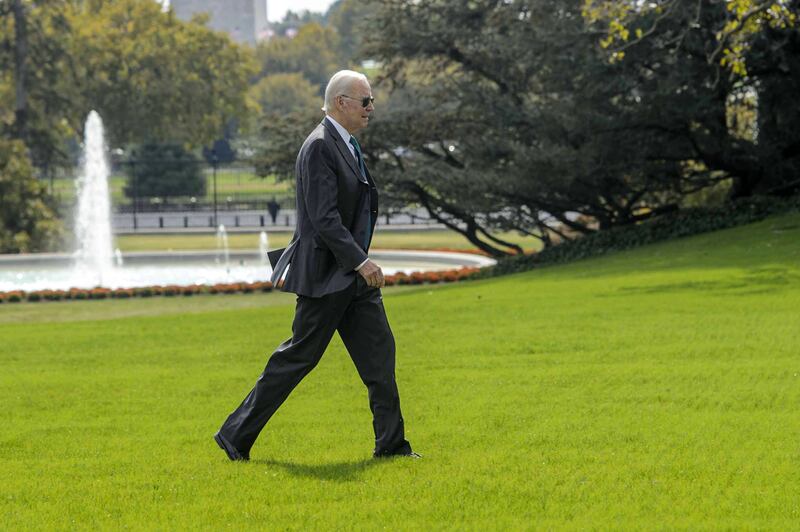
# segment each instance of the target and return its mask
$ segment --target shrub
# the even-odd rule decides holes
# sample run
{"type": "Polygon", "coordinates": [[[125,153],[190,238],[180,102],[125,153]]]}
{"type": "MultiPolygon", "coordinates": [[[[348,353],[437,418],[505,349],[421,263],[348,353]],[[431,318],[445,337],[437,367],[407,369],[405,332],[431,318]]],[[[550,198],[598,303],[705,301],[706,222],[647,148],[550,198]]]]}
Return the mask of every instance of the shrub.
{"type": "Polygon", "coordinates": [[[58,301],[66,298],[67,292],[63,290],[46,290],[44,296],[46,300],[53,301],[58,301]]]}
{"type": "Polygon", "coordinates": [[[26,295],[24,291],[16,290],[18,291],[11,291],[7,293],[7,301],[14,303],[20,302],[24,299],[26,295]]]}
{"type": "Polygon", "coordinates": [[[69,292],[71,299],[81,300],[88,299],[90,295],[88,290],[75,288],[70,288],[69,292]]]}
{"type": "Polygon", "coordinates": [[[458,270],[448,270],[450,271],[441,272],[440,276],[441,280],[448,283],[457,281],[461,278],[459,278],[458,270]]]}
{"type": "Polygon", "coordinates": [[[182,293],[182,287],[174,285],[168,285],[163,287],[162,292],[163,296],[171,297],[182,293]]]}
{"type": "Polygon", "coordinates": [[[111,291],[111,297],[114,298],[124,299],[133,297],[135,295],[135,291],[133,289],[125,288],[119,288],[111,291]]]}
{"type": "Polygon", "coordinates": [[[152,297],[153,295],[153,291],[151,287],[140,287],[135,289],[135,293],[140,297],[152,297]]]}
{"type": "Polygon", "coordinates": [[[272,283],[268,281],[264,282],[255,282],[250,284],[254,291],[268,292],[272,290],[272,283]]]}
{"type": "MultiPolygon", "coordinates": [[[[0,212],[0,253],[34,252],[52,250],[58,247],[62,234],[62,227],[53,199],[49,196],[45,183],[36,177],[24,143],[16,140],[7,140],[4,136],[0,141],[0,197],[2,201],[0,212]]],[[[4,123],[1,117],[0,123],[4,123]]]]}
{"type": "Polygon", "coordinates": [[[189,286],[185,286],[180,288],[181,294],[185,296],[193,296],[193,295],[201,292],[201,285],[191,285],[189,286]]]}
{"type": "Polygon", "coordinates": [[[37,302],[41,300],[42,298],[42,293],[39,291],[33,291],[27,293],[27,298],[26,296],[27,301],[32,302],[37,302]]]}
{"type": "Polygon", "coordinates": [[[437,283],[441,281],[440,272],[432,271],[428,272],[425,272],[424,277],[426,282],[431,283],[437,283]]]}
{"type": "Polygon", "coordinates": [[[133,155],[137,163],[128,167],[128,183],[125,187],[124,191],[127,197],[133,197],[133,180],[136,180],[137,192],[140,197],[202,196],[205,194],[206,180],[202,172],[198,158],[179,144],[167,144],[145,143],[134,150],[133,155]]]}
{"type": "Polygon", "coordinates": [[[232,283],[234,284],[227,284],[223,285],[222,291],[226,294],[231,294],[235,293],[240,289],[240,285],[236,283],[232,283]]]}
{"type": "Polygon", "coordinates": [[[409,280],[410,284],[423,284],[426,280],[426,275],[422,272],[414,271],[409,276],[409,280]]]}
{"type": "Polygon", "coordinates": [[[106,288],[97,287],[89,290],[89,297],[92,299],[105,299],[109,297],[111,290],[106,288]]]}

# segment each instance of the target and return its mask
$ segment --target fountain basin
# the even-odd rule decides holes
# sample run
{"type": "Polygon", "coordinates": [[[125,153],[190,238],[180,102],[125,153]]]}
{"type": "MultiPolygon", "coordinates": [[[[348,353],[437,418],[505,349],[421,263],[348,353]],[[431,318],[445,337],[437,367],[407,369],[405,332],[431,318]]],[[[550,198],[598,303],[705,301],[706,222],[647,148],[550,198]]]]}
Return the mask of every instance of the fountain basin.
{"type": "MultiPolygon", "coordinates": [[[[76,258],[71,254],[54,253],[46,254],[28,254],[0,256],[0,291],[24,290],[29,291],[49,289],[64,290],[71,288],[91,288],[99,286],[107,288],[132,288],[156,285],[171,285],[186,286],[198,284],[208,285],[222,283],[268,281],[272,270],[258,251],[230,251],[227,265],[219,252],[207,251],[187,251],[183,252],[133,252],[122,255],[123,265],[105,271],[101,276],[97,272],[76,268],[76,258]]],[[[448,252],[384,250],[370,251],[370,258],[380,265],[386,275],[402,272],[450,270],[465,267],[483,267],[496,263],[493,259],[475,254],[448,252]]]]}

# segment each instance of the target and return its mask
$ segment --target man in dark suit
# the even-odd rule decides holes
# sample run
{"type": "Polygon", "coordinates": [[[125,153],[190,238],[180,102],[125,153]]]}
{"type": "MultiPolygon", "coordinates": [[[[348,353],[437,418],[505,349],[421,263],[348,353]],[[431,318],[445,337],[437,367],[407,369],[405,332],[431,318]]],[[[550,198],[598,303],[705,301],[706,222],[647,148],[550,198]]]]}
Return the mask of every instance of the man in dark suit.
{"type": "Polygon", "coordinates": [[[381,268],[367,257],[378,214],[378,193],[374,182],[364,162],[358,142],[352,135],[366,127],[374,107],[370,85],[364,75],[346,70],[335,74],[328,83],[325,95],[325,117],[303,143],[296,161],[297,226],[290,244],[283,250],[273,269],[272,281],[275,285],[285,275],[283,290],[298,294],[291,337],[276,349],[254,387],[238,408],[229,416],[214,438],[231,460],[245,460],[260,431],[294,388],[318,363],[334,333],[338,331],[368,391],[375,435],[374,457],[399,455],[418,457],[404,437],[404,426],[395,378],[395,342],[384,310],[380,289],[385,284],[381,268]]]}

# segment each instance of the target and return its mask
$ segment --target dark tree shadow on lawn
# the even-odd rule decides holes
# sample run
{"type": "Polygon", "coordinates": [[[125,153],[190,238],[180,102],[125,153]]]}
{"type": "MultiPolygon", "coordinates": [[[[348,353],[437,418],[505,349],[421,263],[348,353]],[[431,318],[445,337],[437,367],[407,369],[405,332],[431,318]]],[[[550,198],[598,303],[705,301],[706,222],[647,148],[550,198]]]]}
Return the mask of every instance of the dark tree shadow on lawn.
{"type": "Polygon", "coordinates": [[[261,460],[252,460],[251,464],[265,465],[272,467],[276,466],[282,468],[290,474],[294,476],[323,480],[347,482],[357,480],[364,471],[378,464],[383,461],[370,458],[361,460],[349,462],[338,462],[326,464],[307,464],[287,462],[269,459],[261,460]]]}
{"type": "Polygon", "coordinates": [[[791,285],[800,285],[800,274],[781,267],[765,267],[763,268],[751,269],[742,275],[732,279],[724,279],[716,280],[661,284],[657,285],[620,287],[616,292],[604,295],[648,294],[681,291],[692,291],[715,292],[719,295],[739,296],[761,294],[780,291],[791,285]]]}

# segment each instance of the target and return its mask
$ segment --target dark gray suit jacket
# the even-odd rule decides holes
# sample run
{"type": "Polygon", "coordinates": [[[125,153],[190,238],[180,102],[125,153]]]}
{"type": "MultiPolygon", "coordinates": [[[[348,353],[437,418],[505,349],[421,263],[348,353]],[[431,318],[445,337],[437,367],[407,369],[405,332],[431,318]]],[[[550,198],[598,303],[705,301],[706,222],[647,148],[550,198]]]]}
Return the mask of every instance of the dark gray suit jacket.
{"type": "Polygon", "coordinates": [[[296,193],[297,223],[294,236],[275,265],[271,281],[275,284],[288,269],[282,290],[310,297],[319,297],[345,289],[356,279],[354,268],[365,260],[378,215],[378,192],[367,168],[366,179],[360,173],[357,162],[329,119],[324,119],[305,140],[298,155],[296,165],[296,193]]]}

